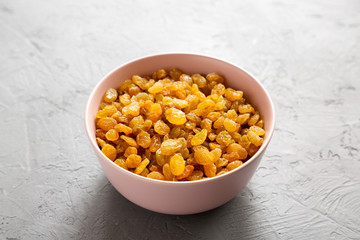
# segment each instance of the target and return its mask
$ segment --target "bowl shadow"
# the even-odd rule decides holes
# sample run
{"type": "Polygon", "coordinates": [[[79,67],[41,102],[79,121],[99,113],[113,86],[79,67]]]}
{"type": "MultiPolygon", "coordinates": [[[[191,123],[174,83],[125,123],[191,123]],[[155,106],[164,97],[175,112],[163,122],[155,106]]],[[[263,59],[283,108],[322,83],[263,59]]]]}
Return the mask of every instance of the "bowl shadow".
{"type": "MultiPolygon", "coordinates": [[[[203,213],[188,215],[168,215],[150,211],[136,205],[129,201],[119,193],[116,190],[108,181],[105,176],[98,178],[98,183],[105,186],[91,199],[87,199],[89,212],[81,227],[78,232],[81,239],[187,239],[252,239],[256,236],[255,229],[249,228],[249,224],[253,224],[258,221],[257,215],[252,213],[260,211],[259,206],[252,206],[248,199],[246,194],[241,193],[236,197],[227,203],[215,209],[203,213]]],[[[243,192],[249,191],[246,187],[243,192]]]]}

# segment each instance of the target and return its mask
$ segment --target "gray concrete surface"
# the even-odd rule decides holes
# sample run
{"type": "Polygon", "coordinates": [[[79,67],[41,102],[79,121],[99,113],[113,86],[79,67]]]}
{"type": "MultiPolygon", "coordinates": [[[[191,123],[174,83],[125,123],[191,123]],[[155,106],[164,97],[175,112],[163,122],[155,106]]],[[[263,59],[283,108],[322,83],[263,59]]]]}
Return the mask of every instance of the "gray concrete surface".
{"type": "Polygon", "coordinates": [[[287,1],[283,0],[265,1],[117,1],[113,0],[95,1],[23,1],[0,0],[0,196],[0,239],[270,239],[360,239],[360,35],[360,2],[355,0],[335,1],[287,1]],[[102,76],[115,67],[127,61],[149,54],[184,51],[211,55],[240,65],[255,75],[267,88],[275,103],[277,116],[276,132],[259,168],[248,186],[232,201],[217,209],[200,214],[185,216],[168,216],[147,211],[131,203],[114,190],[103,173],[86,137],[83,122],[84,107],[89,93],[102,76]]]}

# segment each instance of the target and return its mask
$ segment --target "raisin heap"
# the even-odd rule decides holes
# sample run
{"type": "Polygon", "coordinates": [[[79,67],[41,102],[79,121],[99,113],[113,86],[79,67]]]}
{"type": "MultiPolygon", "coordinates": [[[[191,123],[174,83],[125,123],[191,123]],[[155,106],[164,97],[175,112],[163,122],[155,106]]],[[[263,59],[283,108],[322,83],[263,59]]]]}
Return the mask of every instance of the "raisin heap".
{"type": "Polygon", "coordinates": [[[225,86],[225,78],[215,73],[210,73],[206,75],[197,74],[189,75],[178,69],[166,70],[160,69],[148,76],[142,76],[134,75],[131,80],[124,81],[118,89],[110,88],[105,93],[99,110],[96,115],[96,134],[97,142],[103,153],[112,161],[121,167],[136,174],[153,179],[172,181],[190,181],[213,177],[223,174],[240,166],[256,153],[262,144],[265,133],[263,128],[264,124],[259,113],[243,96],[243,92],[225,86]]]}

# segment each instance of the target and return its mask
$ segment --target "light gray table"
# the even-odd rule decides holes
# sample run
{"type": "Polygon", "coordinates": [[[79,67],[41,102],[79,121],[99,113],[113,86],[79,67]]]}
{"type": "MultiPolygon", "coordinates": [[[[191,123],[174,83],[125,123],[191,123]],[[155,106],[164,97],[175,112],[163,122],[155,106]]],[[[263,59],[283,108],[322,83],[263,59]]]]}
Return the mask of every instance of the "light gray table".
{"type": "Polygon", "coordinates": [[[360,2],[355,0],[335,1],[230,1],[93,1],[24,1],[0,0],[0,193],[0,239],[270,239],[360,239],[360,2]],[[84,108],[89,93],[103,75],[124,62],[149,54],[184,51],[210,55],[238,64],[254,74],[268,90],[275,104],[277,116],[276,132],[259,168],[248,186],[234,199],[220,208],[200,214],[187,216],[168,216],[147,211],[129,202],[110,185],[101,169],[85,134],[83,120],[84,108]]]}

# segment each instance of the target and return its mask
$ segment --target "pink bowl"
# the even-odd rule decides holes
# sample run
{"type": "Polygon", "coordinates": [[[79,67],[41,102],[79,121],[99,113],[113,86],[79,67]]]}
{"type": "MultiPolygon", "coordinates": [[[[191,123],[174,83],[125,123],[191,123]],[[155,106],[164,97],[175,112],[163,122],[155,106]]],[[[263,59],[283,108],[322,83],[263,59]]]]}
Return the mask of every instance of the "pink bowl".
{"type": "Polygon", "coordinates": [[[98,83],[91,93],[86,106],[85,117],[85,123],[86,131],[92,146],[107,177],[113,186],[127,199],[144,208],[157,212],[169,214],[191,214],[206,211],[218,207],[235,197],[247,184],[256,170],[273,134],[275,117],[274,108],[269,95],[261,84],[247,72],[232,64],[211,57],[193,54],[176,53],[155,55],[141,58],[122,65],[111,72],[98,83]],[[198,181],[186,182],[171,182],[155,180],[136,175],[116,165],[103,154],[96,143],[95,132],[95,116],[104,93],[110,87],[117,88],[124,80],[130,79],[133,74],[146,75],[160,68],[169,69],[177,67],[187,73],[206,73],[215,72],[225,77],[227,86],[244,91],[245,96],[259,111],[264,121],[266,133],[263,144],[258,152],[243,165],[234,170],[219,176],[198,181]]]}

